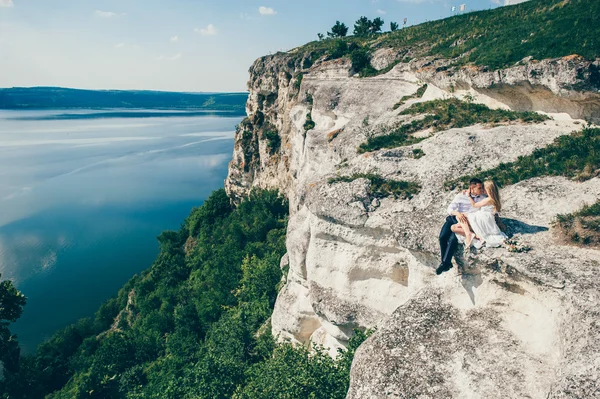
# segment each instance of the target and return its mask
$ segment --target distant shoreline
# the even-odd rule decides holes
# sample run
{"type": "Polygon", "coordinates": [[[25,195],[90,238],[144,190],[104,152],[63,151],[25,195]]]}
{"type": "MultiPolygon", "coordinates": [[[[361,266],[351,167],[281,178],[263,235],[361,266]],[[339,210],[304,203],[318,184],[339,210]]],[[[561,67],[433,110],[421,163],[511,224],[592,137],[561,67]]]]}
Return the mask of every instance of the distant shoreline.
{"type": "Polygon", "coordinates": [[[58,109],[107,110],[121,109],[133,110],[152,109],[157,110],[202,111],[235,112],[237,116],[245,114],[245,104],[249,94],[245,92],[221,93],[199,93],[169,92],[145,90],[95,90],[49,87],[34,87],[30,88],[10,88],[0,89],[0,110],[54,110],[58,109]]]}

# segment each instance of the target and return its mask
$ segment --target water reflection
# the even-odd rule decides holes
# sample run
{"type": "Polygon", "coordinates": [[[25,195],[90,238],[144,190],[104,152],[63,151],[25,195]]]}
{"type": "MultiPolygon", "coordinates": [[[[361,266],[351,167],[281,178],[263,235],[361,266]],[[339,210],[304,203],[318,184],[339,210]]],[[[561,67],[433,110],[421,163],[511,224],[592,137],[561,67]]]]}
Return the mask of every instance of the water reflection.
{"type": "Polygon", "coordinates": [[[25,352],[30,352],[41,339],[49,337],[55,330],[92,313],[100,303],[115,293],[133,274],[149,267],[157,252],[156,236],[165,229],[176,229],[194,206],[198,205],[213,190],[222,186],[232,149],[233,129],[242,118],[206,116],[125,118],[58,120],[52,118],[52,112],[62,115],[66,111],[0,111],[0,253],[0,270],[3,278],[11,278],[29,299],[23,315],[11,328],[18,335],[25,352]],[[33,120],[42,115],[45,121],[33,120]]]}

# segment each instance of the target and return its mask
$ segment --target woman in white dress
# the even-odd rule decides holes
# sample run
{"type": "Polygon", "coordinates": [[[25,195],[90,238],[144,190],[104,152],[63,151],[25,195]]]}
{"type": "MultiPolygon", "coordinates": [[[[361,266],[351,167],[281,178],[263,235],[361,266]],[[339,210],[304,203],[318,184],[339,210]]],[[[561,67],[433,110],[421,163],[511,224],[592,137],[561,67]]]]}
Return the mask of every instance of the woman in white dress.
{"type": "Polygon", "coordinates": [[[507,237],[500,229],[497,224],[495,218],[495,214],[501,211],[501,204],[499,192],[496,184],[492,181],[484,181],[484,188],[488,197],[480,202],[475,203],[469,192],[467,196],[471,202],[471,204],[477,211],[466,214],[469,224],[462,224],[454,225],[452,230],[457,234],[465,236],[465,249],[468,249],[474,240],[480,240],[478,247],[484,244],[488,247],[497,247],[502,245],[507,237]]]}

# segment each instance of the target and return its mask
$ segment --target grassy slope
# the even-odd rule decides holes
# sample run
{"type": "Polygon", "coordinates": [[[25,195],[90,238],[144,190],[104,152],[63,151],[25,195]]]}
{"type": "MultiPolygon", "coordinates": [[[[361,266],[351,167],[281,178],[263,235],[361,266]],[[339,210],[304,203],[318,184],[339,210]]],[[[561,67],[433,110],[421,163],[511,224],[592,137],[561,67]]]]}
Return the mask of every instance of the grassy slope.
{"type": "MultiPolygon", "coordinates": [[[[489,67],[495,69],[511,65],[527,56],[532,56],[535,60],[578,54],[589,59],[600,57],[600,24],[595,20],[600,13],[600,2],[595,0],[532,0],[518,5],[470,13],[418,25],[396,31],[363,38],[351,37],[345,40],[374,48],[394,47],[409,57],[435,56],[441,58],[453,58],[464,55],[457,64],[470,63],[489,67]]],[[[330,54],[341,39],[328,39],[310,43],[298,49],[300,53],[330,54]]]]}
{"type": "Polygon", "coordinates": [[[535,150],[531,155],[519,157],[516,161],[509,163],[502,163],[497,167],[474,174],[476,175],[465,176],[445,183],[446,189],[453,189],[457,187],[466,186],[470,178],[476,177],[483,180],[492,179],[500,186],[511,185],[527,179],[544,176],[563,176],[580,181],[584,181],[597,176],[600,169],[600,128],[586,128],[581,131],[559,137],[551,144],[546,147],[535,150]]]}
{"type": "Polygon", "coordinates": [[[484,105],[452,99],[439,99],[421,103],[417,103],[402,111],[400,115],[414,115],[425,114],[424,119],[416,119],[409,123],[398,125],[385,134],[370,137],[366,142],[361,144],[358,149],[359,153],[373,151],[384,148],[392,148],[414,144],[424,139],[424,137],[418,138],[411,134],[431,128],[435,131],[439,131],[470,126],[480,123],[494,124],[518,121],[522,123],[539,123],[550,118],[534,112],[526,112],[491,109],[484,105]]]}

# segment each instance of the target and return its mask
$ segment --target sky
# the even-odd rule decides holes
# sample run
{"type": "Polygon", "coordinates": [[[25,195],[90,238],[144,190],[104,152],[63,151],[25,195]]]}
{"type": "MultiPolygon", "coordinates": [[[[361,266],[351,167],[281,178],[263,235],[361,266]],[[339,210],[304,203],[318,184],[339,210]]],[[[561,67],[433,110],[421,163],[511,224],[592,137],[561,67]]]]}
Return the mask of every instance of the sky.
{"type": "Polygon", "coordinates": [[[465,3],[467,11],[495,8],[506,3],[514,4],[523,0],[306,0],[299,1],[277,0],[0,0],[0,87],[54,86],[96,89],[138,89],[195,92],[221,92],[246,91],[249,67],[256,58],[279,51],[285,51],[317,39],[317,33],[326,33],[337,19],[351,28],[359,16],[380,17],[385,21],[384,30],[389,30],[389,21],[400,22],[407,17],[407,26],[451,16],[451,7],[465,3]]]}

